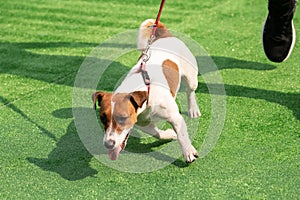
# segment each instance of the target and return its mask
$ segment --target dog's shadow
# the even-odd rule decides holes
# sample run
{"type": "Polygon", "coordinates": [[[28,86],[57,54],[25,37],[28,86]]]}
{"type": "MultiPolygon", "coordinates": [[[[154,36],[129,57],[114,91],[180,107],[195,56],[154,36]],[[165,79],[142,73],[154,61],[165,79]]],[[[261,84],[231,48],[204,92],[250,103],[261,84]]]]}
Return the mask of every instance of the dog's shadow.
{"type": "MultiPolygon", "coordinates": [[[[134,126],[134,127],[131,131],[130,136],[128,139],[126,147],[124,150],[128,153],[139,154],[145,154],[145,156],[150,156],[159,161],[168,162],[172,165],[177,166],[175,167],[183,168],[188,167],[188,165],[184,160],[183,156],[178,156],[177,154],[174,158],[174,155],[170,156],[166,154],[164,154],[164,151],[160,151],[163,149],[167,146],[172,142],[176,142],[177,143],[179,141],[169,140],[164,140],[158,139],[145,133],[138,128],[138,126],[134,126]]],[[[159,127],[163,129],[163,130],[171,127],[169,126],[171,125],[167,125],[167,122],[163,122],[163,119],[160,123],[159,127]]],[[[104,132],[104,129],[102,124],[101,123],[100,118],[98,114],[99,110],[96,110],[98,121],[100,125],[102,131],[100,132],[104,132]]],[[[103,151],[96,150],[94,153],[97,154],[103,154],[103,151]]],[[[180,146],[177,147],[180,149],[180,146]]],[[[98,145],[102,145],[104,144],[100,144],[98,145]]],[[[96,149],[98,148],[93,148],[96,149]]]]}
{"type": "MultiPolygon", "coordinates": [[[[58,141],[55,148],[50,152],[47,158],[34,158],[30,157],[26,159],[30,162],[34,164],[42,169],[46,171],[50,171],[54,172],[58,174],[63,178],[67,180],[74,181],[82,179],[96,175],[98,171],[90,166],[90,163],[93,156],[86,148],[82,142],[77,132],[74,120],[68,125],[67,129],[66,134],[61,137],[58,141]]],[[[142,144],[140,139],[135,137],[130,137],[126,150],[131,152],[142,153],[152,152],[154,147],[155,148],[163,145],[171,141],[157,140],[153,142],[145,144],[142,144]]],[[[65,119],[72,118],[72,108],[62,108],[53,112],[54,117],[65,119]]],[[[178,167],[184,167],[189,166],[181,160],[178,159],[171,163],[178,167]]],[[[175,160],[166,156],[160,155],[158,159],[171,160],[175,160]]],[[[102,145],[101,141],[98,145],[102,145]]]]}
{"type": "MultiPolygon", "coordinates": [[[[131,138],[130,136],[125,150],[131,153],[137,153],[142,154],[146,152],[147,156],[152,156],[154,159],[159,160],[164,162],[168,162],[173,165],[177,167],[182,168],[188,167],[188,165],[184,160],[183,156],[177,157],[169,156],[160,151],[163,148],[170,144],[170,142],[179,142],[177,141],[167,140],[163,140],[157,139],[145,133],[143,134],[147,136],[144,138],[136,135],[139,135],[133,132],[131,138]],[[152,152],[156,152],[151,154],[148,154],[152,152]]],[[[134,128],[134,130],[132,130],[138,132],[138,128],[134,128]]],[[[180,148],[179,145],[178,148],[180,148]]]]}
{"type": "MultiPolygon", "coordinates": [[[[58,173],[61,177],[68,180],[73,181],[85,178],[99,173],[88,164],[90,163],[92,156],[86,149],[80,139],[77,133],[74,121],[72,121],[69,125],[67,129],[66,134],[61,137],[58,141],[55,148],[51,151],[47,158],[27,158],[28,161],[40,167],[41,169],[58,173]]],[[[68,118],[72,118],[72,108],[64,108],[54,111],[53,114],[55,117],[67,119],[68,118]]]]}

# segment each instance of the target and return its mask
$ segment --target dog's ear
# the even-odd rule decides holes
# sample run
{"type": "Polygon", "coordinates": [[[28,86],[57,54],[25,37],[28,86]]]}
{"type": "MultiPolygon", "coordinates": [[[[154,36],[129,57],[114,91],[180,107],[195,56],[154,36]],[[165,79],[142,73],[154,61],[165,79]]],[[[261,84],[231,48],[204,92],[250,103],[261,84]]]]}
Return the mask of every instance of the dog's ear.
{"type": "Polygon", "coordinates": [[[169,30],[163,27],[161,28],[162,27],[158,27],[156,30],[155,34],[155,38],[157,39],[161,38],[172,37],[171,32],[170,34],[169,30]]]}
{"type": "Polygon", "coordinates": [[[136,91],[129,94],[129,95],[131,103],[132,103],[136,110],[141,107],[142,107],[143,103],[147,100],[148,100],[148,92],[144,91],[136,91]]]}
{"type": "Polygon", "coordinates": [[[156,39],[170,37],[172,37],[171,33],[169,31],[165,25],[159,21],[158,26],[157,24],[157,28],[155,34],[156,39]]]}
{"type": "Polygon", "coordinates": [[[96,103],[98,100],[98,106],[102,105],[101,104],[101,102],[103,98],[106,94],[106,93],[102,91],[98,91],[94,93],[93,93],[92,97],[94,109],[96,109],[96,103]]]}

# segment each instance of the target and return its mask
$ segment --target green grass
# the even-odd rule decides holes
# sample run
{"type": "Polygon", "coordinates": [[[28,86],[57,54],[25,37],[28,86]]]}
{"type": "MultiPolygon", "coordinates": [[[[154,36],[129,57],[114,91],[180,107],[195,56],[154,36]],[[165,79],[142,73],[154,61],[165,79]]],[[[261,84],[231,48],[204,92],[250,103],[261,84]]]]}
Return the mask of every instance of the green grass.
{"type": "MultiPolygon", "coordinates": [[[[300,43],[297,39],[293,55],[283,64],[274,64],[267,60],[263,52],[261,42],[261,30],[267,11],[267,2],[241,0],[181,1],[177,0],[167,1],[161,19],[170,29],[183,33],[201,44],[210,55],[218,67],[223,80],[226,92],[226,119],[220,139],[212,152],[189,166],[185,165],[182,157],[163,169],[149,173],[136,174],[117,171],[101,163],[88,152],[79,138],[72,113],[72,102],[73,86],[78,69],[91,50],[99,44],[114,35],[137,27],[145,18],[155,18],[160,1],[94,1],[90,0],[80,1],[40,1],[32,0],[26,1],[16,0],[2,2],[0,6],[0,111],[0,199],[298,199],[300,192],[300,85],[299,55],[300,43]]],[[[194,146],[200,148],[211,119],[211,101],[207,86],[203,79],[199,76],[198,100],[203,115],[200,120],[198,132],[193,142],[194,146]]],[[[112,90],[115,83],[125,73],[136,58],[134,57],[126,63],[125,59],[121,59],[113,64],[106,73],[107,82],[99,85],[99,89],[112,90]],[[114,66],[118,68],[118,73],[113,72],[114,66]]],[[[143,148],[152,148],[152,139],[145,144],[131,138],[128,148],[135,152],[143,148]]],[[[294,20],[296,31],[300,36],[300,14],[298,8],[294,20]]]]}

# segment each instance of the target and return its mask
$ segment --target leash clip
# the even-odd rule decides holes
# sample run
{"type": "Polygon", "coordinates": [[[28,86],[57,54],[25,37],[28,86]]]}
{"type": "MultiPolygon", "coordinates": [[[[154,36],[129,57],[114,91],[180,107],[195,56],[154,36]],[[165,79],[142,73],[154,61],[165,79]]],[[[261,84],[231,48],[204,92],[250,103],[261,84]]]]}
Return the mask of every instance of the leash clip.
{"type": "Polygon", "coordinates": [[[148,51],[150,47],[149,45],[146,50],[142,53],[142,61],[145,63],[149,60],[151,56],[151,52],[149,51],[148,53],[148,51]]]}

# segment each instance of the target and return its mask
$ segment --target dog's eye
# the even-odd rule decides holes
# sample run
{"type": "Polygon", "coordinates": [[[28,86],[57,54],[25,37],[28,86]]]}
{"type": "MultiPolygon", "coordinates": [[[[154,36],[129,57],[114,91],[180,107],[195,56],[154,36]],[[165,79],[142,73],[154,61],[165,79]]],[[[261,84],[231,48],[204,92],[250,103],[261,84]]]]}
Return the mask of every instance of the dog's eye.
{"type": "Polygon", "coordinates": [[[126,121],[128,117],[118,116],[116,118],[115,116],[115,121],[119,124],[125,124],[126,121]]]}
{"type": "Polygon", "coordinates": [[[106,124],[107,122],[107,117],[105,113],[101,115],[100,114],[100,119],[103,124],[106,124]]]}

